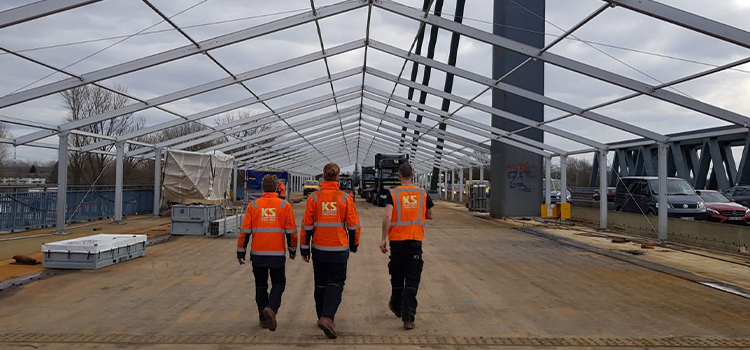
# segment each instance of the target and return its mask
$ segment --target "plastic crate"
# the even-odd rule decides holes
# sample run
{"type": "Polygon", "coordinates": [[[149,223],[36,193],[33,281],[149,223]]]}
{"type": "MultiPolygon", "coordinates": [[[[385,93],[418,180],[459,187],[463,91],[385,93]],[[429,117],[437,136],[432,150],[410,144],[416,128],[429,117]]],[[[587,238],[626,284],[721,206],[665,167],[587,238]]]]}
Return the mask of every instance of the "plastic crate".
{"type": "Polygon", "coordinates": [[[65,269],[97,269],[140,257],[145,255],[147,235],[100,234],[98,235],[42,244],[43,264],[44,268],[65,269]]]}

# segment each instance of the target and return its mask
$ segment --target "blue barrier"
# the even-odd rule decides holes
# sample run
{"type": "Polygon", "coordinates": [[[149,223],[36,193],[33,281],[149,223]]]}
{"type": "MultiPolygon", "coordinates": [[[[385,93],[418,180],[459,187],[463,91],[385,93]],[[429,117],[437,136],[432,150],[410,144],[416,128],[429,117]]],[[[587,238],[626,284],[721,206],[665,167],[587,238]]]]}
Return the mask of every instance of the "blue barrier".
{"type": "MultiPolygon", "coordinates": [[[[52,187],[37,188],[21,187],[0,187],[0,232],[14,231],[37,228],[51,227],[56,224],[56,203],[57,197],[56,188],[52,187]]],[[[70,187],[67,193],[66,223],[88,221],[114,217],[114,203],[115,191],[113,186],[96,186],[92,188],[86,187],[70,187]]],[[[123,215],[129,215],[153,212],[153,187],[135,186],[123,188],[123,215]]]]}

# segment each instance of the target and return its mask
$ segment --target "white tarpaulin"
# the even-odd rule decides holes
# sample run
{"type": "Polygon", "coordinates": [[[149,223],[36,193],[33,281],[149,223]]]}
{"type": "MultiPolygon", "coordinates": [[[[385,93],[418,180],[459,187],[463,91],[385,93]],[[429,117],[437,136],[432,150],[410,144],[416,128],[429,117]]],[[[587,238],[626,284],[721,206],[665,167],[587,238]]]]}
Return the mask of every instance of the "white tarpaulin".
{"type": "Polygon", "coordinates": [[[165,202],[189,204],[196,203],[217,203],[229,197],[229,193],[232,175],[234,158],[219,151],[215,151],[208,153],[201,153],[173,150],[168,150],[164,169],[163,192],[163,198],[165,202]]]}

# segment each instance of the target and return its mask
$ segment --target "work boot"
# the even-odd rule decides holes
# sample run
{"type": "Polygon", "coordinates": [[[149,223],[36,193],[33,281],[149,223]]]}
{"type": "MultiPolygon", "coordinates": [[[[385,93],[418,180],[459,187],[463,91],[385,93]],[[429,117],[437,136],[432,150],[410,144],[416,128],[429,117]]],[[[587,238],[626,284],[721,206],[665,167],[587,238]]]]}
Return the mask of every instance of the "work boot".
{"type": "Polygon", "coordinates": [[[388,305],[388,307],[393,313],[396,317],[401,318],[402,314],[394,309],[391,302],[389,300],[388,305]]]}
{"type": "Polygon", "coordinates": [[[415,328],[415,323],[413,322],[404,322],[404,324],[403,325],[405,330],[410,330],[415,328]]]}
{"type": "Polygon", "coordinates": [[[267,326],[270,331],[275,331],[277,327],[276,317],[276,313],[271,309],[267,307],[262,310],[262,312],[267,326]]]}
{"type": "Polygon", "coordinates": [[[265,320],[260,320],[259,323],[261,328],[263,329],[267,329],[268,327],[265,320]]]}
{"type": "Polygon", "coordinates": [[[318,328],[320,328],[325,334],[328,338],[332,339],[336,339],[337,335],[335,329],[335,325],[334,321],[330,318],[324,316],[319,319],[317,323],[318,328]]]}

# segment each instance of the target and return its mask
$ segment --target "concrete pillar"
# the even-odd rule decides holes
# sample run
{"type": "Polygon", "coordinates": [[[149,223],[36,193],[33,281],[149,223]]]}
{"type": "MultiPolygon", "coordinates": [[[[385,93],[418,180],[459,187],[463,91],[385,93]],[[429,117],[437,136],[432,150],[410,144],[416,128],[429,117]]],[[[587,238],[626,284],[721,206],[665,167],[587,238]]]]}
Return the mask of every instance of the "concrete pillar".
{"type": "Polygon", "coordinates": [[[600,229],[604,231],[607,227],[607,213],[608,207],[606,197],[608,181],[607,174],[607,150],[599,150],[599,173],[600,183],[599,187],[600,195],[600,229]]]}
{"type": "Polygon", "coordinates": [[[154,159],[155,163],[154,168],[154,186],[153,213],[155,217],[159,217],[160,213],[161,185],[161,166],[162,148],[156,148],[154,152],[154,159]]]}
{"type": "Polygon", "coordinates": [[[115,206],[114,219],[116,224],[122,223],[123,199],[123,172],[124,150],[124,142],[118,142],[115,144],[116,148],[116,177],[115,200],[115,206]]]}
{"type": "Polygon", "coordinates": [[[667,241],[668,236],[667,232],[668,228],[668,209],[667,186],[667,167],[668,147],[666,143],[658,143],[658,182],[659,186],[658,195],[658,237],[661,242],[667,241]]]}
{"type": "Polygon", "coordinates": [[[68,140],[69,132],[65,131],[58,134],[59,139],[58,166],[57,202],[56,203],[56,229],[55,234],[65,234],[64,230],[66,221],[67,187],[68,149],[68,140]]]}
{"type": "MultiPolygon", "coordinates": [[[[492,140],[491,149],[491,182],[492,188],[489,207],[491,216],[502,217],[537,216],[539,212],[539,203],[542,195],[541,180],[543,176],[542,164],[543,160],[540,155],[492,140]]],[[[545,0],[523,0],[523,6],[519,6],[517,0],[495,0],[493,8],[493,34],[540,49],[545,45],[545,0]]],[[[520,88],[540,94],[544,94],[544,64],[540,61],[526,61],[528,57],[495,45],[493,49],[492,78],[520,88]],[[520,64],[524,64],[522,69],[516,69],[520,64]]],[[[544,122],[544,107],[541,103],[511,94],[498,89],[492,89],[492,107],[524,117],[535,122],[544,122]]],[[[526,126],[493,114],[492,126],[509,131],[515,131],[526,126]]],[[[544,142],[543,131],[531,128],[517,134],[540,142],[544,142]]]]}
{"type": "Polygon", "coordinates": [[[567,171],[566,167],[567,161],[567,157],[563,155],[560,156],[561,178],[561,194],[560,203],[564,203],[567,202],[567,171]]]}

